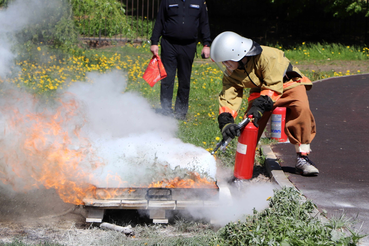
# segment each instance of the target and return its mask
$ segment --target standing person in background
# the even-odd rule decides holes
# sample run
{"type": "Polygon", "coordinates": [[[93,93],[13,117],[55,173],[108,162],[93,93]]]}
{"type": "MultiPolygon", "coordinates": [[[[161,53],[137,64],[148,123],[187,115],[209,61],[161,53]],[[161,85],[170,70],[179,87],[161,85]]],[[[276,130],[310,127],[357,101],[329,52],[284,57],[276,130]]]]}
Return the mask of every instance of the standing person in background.
{"type": "Polygon", "coordinates": [[[250,92],[248,109],[244,116],[253,116],[255,126],[259,127],[258,136],[258,141],[264,130],[273,109],[277,107],[286,107],[286,133],[290,141],[295,147],[297,155],[296,163],[295,167],[297,172],[303,175],[317,175],[319,171],[308,157],[310,151],[310,143],[314,139],[316,132],[315,119],[310,109],[306,90],[311,89],[312,85],[311,81],[300,72],[299,69],[291,65],[290,61],[286,58],[284,52],[275,48],[265,46],[261,46],[252,40],[241,36],[233,32],[223,32],[214,39],[211,49],[211,59],[224,71],[223,82],[223,87],[219,97],[219,107],[220,113],[218,117],[219,127],[222,133],[224,139],[233,138],[241,133],[234,121],[241,106],[244,88],[251,88],[250,92]]]}
{"type": "Polygon", "coordinates": [[[162,0],[151,38],[151,45],[150,49],[153,55],[158,55],[159,50],[158,43],[161,36],[161,59],[167,73],[167,77],[161,81],[161,89],[160,96],[161,108],[161,113],[165,115],[173,115],[172,102],[175,76],[178,68],[178,89],[175,107],[174,116],[180,120],[185,120],[188,109],[188,105],[190,89],[190,82],[192,67],[196,50],[199,34],[203,44],[203,48],[201,54],[202,58],[209,58],[210,54],[210,32],[206,2],[203,0],[162,0]]]}

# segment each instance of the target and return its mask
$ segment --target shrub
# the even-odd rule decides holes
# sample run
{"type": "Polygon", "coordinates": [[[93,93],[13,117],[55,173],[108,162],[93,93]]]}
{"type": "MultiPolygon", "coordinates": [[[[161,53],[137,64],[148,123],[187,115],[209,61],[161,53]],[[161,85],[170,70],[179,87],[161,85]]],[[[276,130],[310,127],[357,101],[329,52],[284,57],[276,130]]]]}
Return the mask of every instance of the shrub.
{"type": "Polygon", "coordinates": [[[112,36],[120,34],[129,34],[129,24],[127,23],[127,19],[125,15],[125,10],[123,4],[115,0],[72,0],[72,3],[74,15],[74,19],[76,26],[78,30],[81,35],[92,36],[100,36],[100,35],[112,37],[112,36]]]}
{"type": "Polygon", "coordinates": [[[317,218],[311,216],[315,206],[311,201],[307,200],[296,190],[292,188],[283,188],[283,189],[275,191],[274,195],[270,200],[270,204],[268,208],[260,212],[254,211],[254,215],[246,217],[245,221],[231,222],[219,230],[217,237],[214,238],[211,245],[306,245],[330,245],[334,246],[341,245],[356,245],[362,236],[350,230],[346,231],[344,230],[345,223],[324,224],[317,218]]]}

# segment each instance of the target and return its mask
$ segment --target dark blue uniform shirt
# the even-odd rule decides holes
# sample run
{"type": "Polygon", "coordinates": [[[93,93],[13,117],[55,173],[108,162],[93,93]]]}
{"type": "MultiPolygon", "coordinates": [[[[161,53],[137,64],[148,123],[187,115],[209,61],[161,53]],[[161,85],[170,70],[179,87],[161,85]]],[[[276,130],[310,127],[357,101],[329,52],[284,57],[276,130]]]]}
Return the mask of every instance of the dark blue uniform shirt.
{"type": "Polygon", "coordinates": [[[162,0],[160,6],[159,12],[156,20],[151,39],[151,44],[156,46],[159,42],[160,35],[173,42],[195,42],[198,38],[198,33],[204,45],[210,46],[211,39],[210,38],[210,30],[208,20],[207,7],[204,0],[162,0]]]}

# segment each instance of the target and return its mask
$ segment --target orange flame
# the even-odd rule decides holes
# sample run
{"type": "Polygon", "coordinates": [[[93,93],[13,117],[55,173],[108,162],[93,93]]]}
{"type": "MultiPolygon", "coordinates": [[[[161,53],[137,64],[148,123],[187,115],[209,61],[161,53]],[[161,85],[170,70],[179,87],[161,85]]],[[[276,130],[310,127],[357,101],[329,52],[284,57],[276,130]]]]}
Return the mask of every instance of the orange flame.
{"type": "Polygon", "coordinates": [[[42,185],[48,188],[53,188],[58,191],[60,197],[65,203],[82,204],[82,200],[88,192],[94,191],[95,187],[87,182],[89,173],[85,171],[82,164],[89,165],[87,168],[92,169],[102,164],[93,154],[93,151],[88,140],[79,136],[79,131],[85,121],[80,121],[77,125],[71,122],[74,117],[78,114],[78,106],[75,100],[71,99],[61,103],[54,114],[45,110],[37,113],[27,112],[22,114],[18,108],[11,108],[1,109],[4,111],[10,109],[12,113],[10,118],[7,123],[7,132],[13,134],[14,140],[19,142],[12,144],[15,146],[7,146],[1,150],[6,164],[11,167],[11,171],[3,171],[1,176],[2,182],[12,184],[15,189],[30,189],[42,185]],[[17,176],[12,178],[12,173],[17,176]]]}
{"type": "Polygon", "coordinates": [[[182,179],[178,177],[175,178],[171,180],[164,180],[156,182],[153,183],[149,185],[149,188],[153,187],[156,188],[215,188],[217,187],[215,182],[211,181],[204,177],[201,177],[198,173],[194,172],[190,172],[190,178],[182,179]]]}
{"type": "MultiPolygon", "coordinates": [[[[14,102],[0,108],[0,112],[8,116],[4,135],[7,140],[5,145],[0,150],[1,157],[6,165],[6,168],[0,166],[0,179],[3,183],[12,185],[15,190],[20,190],[36,188],[43,186],[49,189],[55,189],[64,202],[78,205],[83,204],[83,199],[95,194],[97,188],[89,182],[92,170],[104,164],[96,154],[89,140],[80,136],[80,130],[85,123],[83,116],[79,109],[77,102],[66,94],[58,107],[52,111],[46,109],[41,112],[32,112],[39,102],[28,95],[24,95],[26,102],[34,102],[28,111],[18,108],[14,102]]],[[[217,188],[215,182],[202,177],[197,173],[191,172],[188,178],[182,179],[178,177],[171,180],[164,180],[150,184],[148,188],[154,187],[175,188],[217,188]]],[[[98,197],[104,199],[115,197],[119,189],[99,189],[98,197]]],[[[119,186],[127,187],[126,182],[122,181],[118,175],[109,175],[107,179],[119,184],[119,186]]],[[[12,100],[16,102],[21,101],[18,97],[12,100]]]]}

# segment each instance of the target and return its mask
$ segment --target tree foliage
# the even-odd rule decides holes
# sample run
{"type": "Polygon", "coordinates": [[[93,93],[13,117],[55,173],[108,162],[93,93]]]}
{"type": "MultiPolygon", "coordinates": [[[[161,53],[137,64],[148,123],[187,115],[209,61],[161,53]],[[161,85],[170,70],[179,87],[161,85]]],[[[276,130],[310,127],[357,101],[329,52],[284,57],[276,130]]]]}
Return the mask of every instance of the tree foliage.
{"type": "Polygon", "coordinates": [[[295,1],[287,0],[270,0],[271,3],[278,5],[288,5],[291,9],[295,9],[297,13],[301,13],[304,8],[310,8],[315,6],[315,9],[323,8],[324,12],[330,14],[335,17],[343,17],[350,16],[356,14],[361,14],[365,13],[365,17],[369,17],[369,9],[368,4],[369,6],[368,0],[322,0],[318,1],[304,0],[295,1]]]}
{"type": "MultiPolygon", "coordinates": [[[[369,39],[368,25],[369,21],[369,0],[260,0],[256,1],[234,0],[213,0],[208,2],[209,16],[212,37],[223,31],[234,31],[264,44],[279,42],[299,42],[303,41],[314,42],[339,42],[351,44],[358,43],[367,43],[369,39]]],[[[69,44],[79,35],[90,37],[102,36],[107,37],[122,37],[129,38],[146,37],[152,28],[152,22],[141,20],[137,16],[127,17],[125,13],[125,7],[121,0],[54,0],[63,3],[68,3],[72,10],[61,19],[61,13],[65,13],[64,9],[59,13],[53,11],[46,17],[47,21],[35,29],[30,25],[28,35],[36,30],[43,32],[37,35],[37,39],[43,39],[47,37],[54,45],[69,44]],[[61,23],[54,22],[58,17],[61,23]],[[61,37],[62,33],[68,37],[61,37]],[[56,31],[53,35],[50,31],[56,31]]],[[[0,7],[6,6],[17,0],[0,0],[0,7]]],[[[44,8],[48,8],[47,2],[44,8]]]]}
{"type": "Polygon", "coordinates": [[[72,0],[73,9],[75,22],[80,34],[85,35],[100,35],[107,36],[111,37],[118,34],[127,34],[129,27],[125,13],[124,5],[120,1],[114,0],[72,0]]]}
{"type": "Polygon", "coordinates": [[[350,2],[346,9],[349,14],[361,13],[365,13],[365,16],[368,17],[369,17],[369,5],[367,0],[366,2],[363,0],[357,0],[359,1],[350,2]]]}

